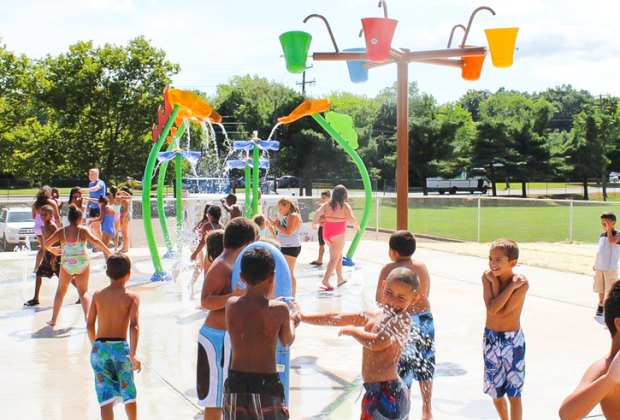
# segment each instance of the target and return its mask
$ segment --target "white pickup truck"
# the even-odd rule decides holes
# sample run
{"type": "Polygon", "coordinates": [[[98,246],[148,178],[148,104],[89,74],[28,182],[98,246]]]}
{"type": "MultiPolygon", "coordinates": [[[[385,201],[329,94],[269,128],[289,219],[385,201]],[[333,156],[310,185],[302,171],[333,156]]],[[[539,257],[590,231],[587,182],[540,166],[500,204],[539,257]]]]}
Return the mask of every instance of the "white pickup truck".
{"type": "Polygon", "coordinates": [[[428,193],[429,192],[437,192],[441,194],[447,193],[451,194],[455,194],[458,192],[468,192],[472,194],[475,192],[480,192],[485,195],[491,186],[490,182],[485,176],[472,176],[468,177],[467,173],[462,172],[459,176],[451,179],[446,179],[439,177],[427,178],[426,183],[428,193]]]}

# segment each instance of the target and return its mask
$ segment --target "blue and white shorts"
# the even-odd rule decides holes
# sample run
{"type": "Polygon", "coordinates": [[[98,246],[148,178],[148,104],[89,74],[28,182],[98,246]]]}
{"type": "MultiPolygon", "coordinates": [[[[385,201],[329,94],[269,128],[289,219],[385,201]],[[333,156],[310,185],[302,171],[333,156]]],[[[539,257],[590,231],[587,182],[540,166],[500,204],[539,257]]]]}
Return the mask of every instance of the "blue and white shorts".
{"type": "Polygon", "coordinates": [[[223,388],[228,375],[231,352],[231,345],[230,338],[227,331],[213,328],[203,325],[199,331],[198,340],[197,371],[197,386],[198,404],[203,407],[212,408],[219,408],[223,407],[223,388]]]}
{"type": "Polygon", "coordinates": [[[513,331],[499,332],[485,328],[483,340],[483,353],[485,366],[484,371],[484,392],[494,398],[502,398],[505,394],[509,397],[521,397],[525,373],[525,340],[524,335],[521,329],[513,331]]]}

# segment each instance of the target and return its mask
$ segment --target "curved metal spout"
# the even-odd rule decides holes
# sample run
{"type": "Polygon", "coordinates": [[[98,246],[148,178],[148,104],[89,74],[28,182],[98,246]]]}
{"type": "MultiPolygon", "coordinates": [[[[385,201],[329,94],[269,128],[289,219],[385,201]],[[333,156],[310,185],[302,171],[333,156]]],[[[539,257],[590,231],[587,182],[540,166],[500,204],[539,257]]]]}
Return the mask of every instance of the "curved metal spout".
{"type": "Polygon", "coordinates": [[[384,11],[384,18],[388,18],[388,12],[387,5],[385,0],[380,0],[378,4],[378,7],[383,7],[384,11]]]}
{"type": "Polygon", "coordinates": [[[450,49],[454,34],[454,33],[457,28],[462,28],[465,32],[467,29],[464,25],[460,24],[457,24],[452,27],[447,46],[448,49],[449,47],[450,49]]]}
{"type": "Polygon", "coordinates": [[[330,26],[326,18],[323,16],[319,14],[312,14],[303,19],[303,23],[306,23],[309,19],[314,17],[323,20],[326,26],[336,52],[340,52],[330,26]]]}
{"type": "Polygon", "coordinates": [[[481,6],[474,10],[471,15],[461,44],[460,46],[462,49],[465,44],[474,18],[477,13],[482,10],[487,10],[493,14],[494,15],[496,15],[495,11],[491,8],[486,6],[481,6]]]}

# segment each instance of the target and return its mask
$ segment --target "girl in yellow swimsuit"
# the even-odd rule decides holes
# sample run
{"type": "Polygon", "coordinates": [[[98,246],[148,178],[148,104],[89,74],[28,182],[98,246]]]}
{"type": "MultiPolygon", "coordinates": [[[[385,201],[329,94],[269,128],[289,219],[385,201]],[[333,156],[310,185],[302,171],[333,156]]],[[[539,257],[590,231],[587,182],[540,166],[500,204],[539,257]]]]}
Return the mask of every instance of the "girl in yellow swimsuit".
{"type": "Polygon", "coordinates": [[[87,290],[90,271],[89,259],[86,250],[86,241],[89,241],[102,250],[107,258],[112,253],[102,241],[94,236],[89,229],[82,227],[83,212],[74,205],[70,205],[68,215],[69,225],[57,231],[45,241],[45,248],[53,254],[61,257],[60,264],[61,268],[58,286],[54,300],[52,319],[47,323],[51,326],[55,326],[69,284],[73,283],[78,292],[85,318],[89,309],[90,301],[87,290]],[[60,242],[60,247],[53,246],[60,242]]]}

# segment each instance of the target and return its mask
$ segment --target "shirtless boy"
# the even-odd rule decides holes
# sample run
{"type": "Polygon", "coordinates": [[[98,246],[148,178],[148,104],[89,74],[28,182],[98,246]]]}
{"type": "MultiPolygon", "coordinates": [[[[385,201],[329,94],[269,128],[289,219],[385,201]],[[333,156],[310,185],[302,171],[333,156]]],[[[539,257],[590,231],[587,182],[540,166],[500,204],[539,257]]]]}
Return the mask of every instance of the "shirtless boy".
{"type": "Polygon", "coordinates": [[[269,299],[274,289],[274,274],[275,262],[271,253],[265,248],[257,247],[247,251],[242,257],[240,278],[247,284],[246,294],[240,297],[231,297],[226,304],[226,326],[229,332],[232,349],[232,355],[229,374],[225,384],[224,399],[224,419],[254,419],[276,420],[289,418],[286,406],[284,389],[276,368],[276,346],[278,338],[282,346],[288,347],[293,343],[295,336],[295,324],[291,317],[288,306],[285,302],[269,299]]]}
{"type": "Polygon", "coordinates": [[[597,361],[588,368],[576,389],[564,401],[559,412],[561,420],[570,420],[584,418],[599,403],[606,419],[617,419],[620,412],[620,291],[620,282],[616,282],[607,296],[604,309],[605,319],[606,324],[611,334],[611,350],[607,356],[597,361]]]}
{"type": "Polygon", "coordinates": [[[525,372],[525,340],[520,325],[520,318],[526,293],[529,286],[525,277],[513,274],[513,268],[517,263],[519,251],[516,242],[506,239],[499,239],[492,243],[489,256],[489,269],[482,274],[483,291],[486,308],[486,322],[483,339],[484,375],[484,392],[491,396],[496,409],[502,420],[520,420],[522,416],[521,396],[525,372]],[[510,417],[508,411],[505,394],[510,404],[510,417]]]}
{"type": "Polygon", "coordinates": [[[197,380],[197,392],[199,405],[205,408],[204,415],[205,420],[222,418],[222,406],[223,386],[228,374],[230,355],[230,339],[226,330],[225,309],[226,302],[230,297],[243,295],[245,291],[238,287],[233,291],[231,287],[231,278],[235,261],[237,257],[244,247],[255,240],[258,235],[258,228],[253,222],[243,218],[237,218],[230,221],[224,232],[224,250],[220,256],[215,259],[205,275],[201,296],[201,307],[209,311],[204,324],[200,330],[198,337],[197,380]]]}
{"type": "MultiPolygon", "coordinates": [[[[43,277],[52,278],[55,274],[58,278],[60,269],[59,262],[59,258],[55,256],[50,252],[45,250],[43,257],[36,271],[36,279],[34,297],[23,304],[28,307],[39,305],[39,294],[43,277]]],[[[42,230],[43,244],[58,228],[52,220],[53,216],[53,208],[49,205],[44,205],[39,212],[41,219],[43,222],[42,230]]]]}
{"type": "Polygon", "coordinates": [[[129,258],[121,253],[115,253],[108,258],[106,273],[112,283],[107,287],[94,293],[88,315],[87,330],[92,346],[90,358],[95,377],[95,387],[101,410],[101,419],[114,419],[113,405],[120,400],[124,402],[127,415],[130,420],[137,419],[136,393],[132,371],[141,371],[141,362],[136,356],[139,332],[138,312],[139,308],[139,295],[124,288],[131,275],[131,264],[129,258]],[[128,326],[130,333],[130,343],[126,339],[128,326]]]}
{"type": "Polygon", "coordinates": [[[434,322],[429,300],[430,278],[426,265],[420,261],[413,260],[412,256],[416,249],[416,239],[411,232],[404,230],[393,232],[389,240],[389,256],[392,262],[384,266],[380,273],[376,291],[376,301],[382,305],[384,281],[395,268],[404,267],[413,271],[419,279],[418,293],[420,297],[418,301],[407,309],[411,319],[411,327],[410,338],[402,353],[398,366],[399,374],[410,390],[414,378],[419,383],[422,400],[422,420],[432,420],[431,398],[432,394],[432,383],[435,367],[435,347],[434,343],[435,331],[434,322]]]}
{"type": "Polygon", "coordinates": [[[391,271],[384,283],[381,300],[384,304],[383,310],[348,314],[332,313],[312,315],[299,315],[302,322],[317,325],[343,326],[338,335],[349,335],[363,345],[362,374],[366,391],[362,401],[362,420],[377,419],[406,419],[409,414],[409,391],[398,374],[398,364],[403,348],[408,340],[411,323],[407,308],[419,298],[418,292],[419,282],[417,275],[408,268],[400,267],[391,271]]]}

